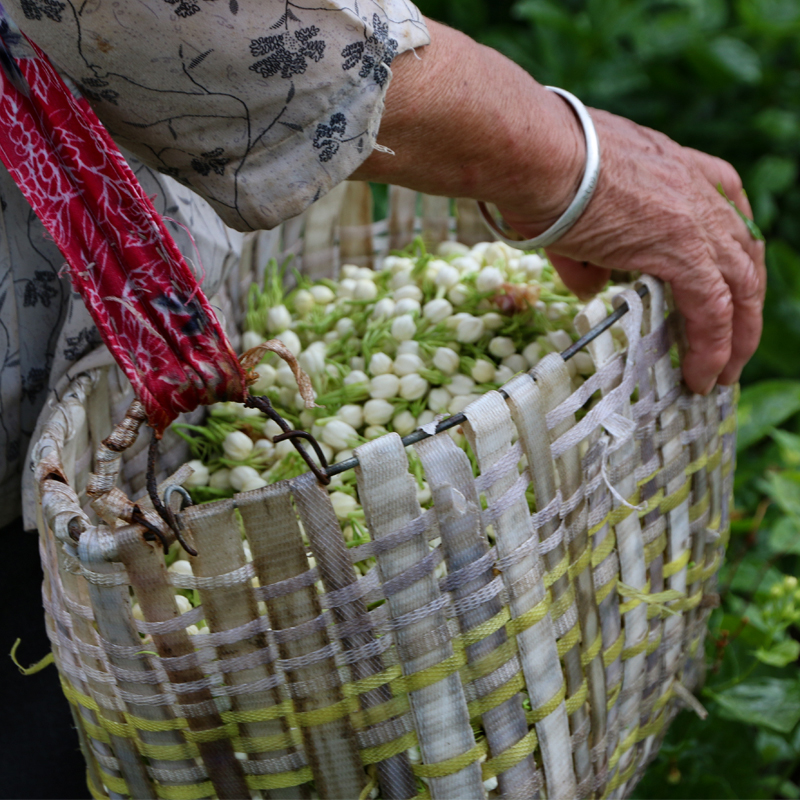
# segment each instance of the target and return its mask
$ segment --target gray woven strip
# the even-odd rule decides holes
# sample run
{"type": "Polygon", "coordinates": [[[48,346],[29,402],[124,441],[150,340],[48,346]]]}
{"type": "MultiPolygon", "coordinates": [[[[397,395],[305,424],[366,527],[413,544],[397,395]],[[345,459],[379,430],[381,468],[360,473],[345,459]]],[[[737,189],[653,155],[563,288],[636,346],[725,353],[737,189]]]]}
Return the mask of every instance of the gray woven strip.
{"type": "Polygon", "coordinates": [[[323,630],[330,625],[332,621],[330,617],[327,613],[323,613],[298,625],[287,628],[271,631],[270,633],[275,642],[279,644],[298,640],[319,631],[323,630]]]}
{"type": "Polygon", "coordinates": [[[256,760],[247,760],[242,762],[243,771],[249,775],[262,775],[282,773],[297,770],[307,765],[307,761],[303,752],[295,752],[275,758],[256,760]]]}
{"type": "Polygon", "coordinates": [[[528,470],[525,470],[508,489],[503,495],[489,505],[482,513],[483,523],[486,527],[493,524],[496,520],[523,498],[530,483],[530,476],[528,470]]]}
{"type": "Polygon", "coordinates": [[[384,582],[381,587],[384,596],[389,597],[404,590],[418,581],[425,576],[434,572],[437,566],[441,563],[443,556],[441,548],[442,547],[438,546],[422,559],[414,564],[411,568],[389,580],[384,582]]]}
{"type": "Polygon", "coordinates": [[[493,565],[497,554],[495,548],[491,548],[479,558],[454,572],[447,575],[441,580],[439,585],[442,592],[453,592],[470,582],[483,573],[493,565]]]}
{"type": "Polygon", "coordinates": [[[577,391],[572,393],[566,400],[546,415],[547,426],[551,429],[570,417],[590,399],[592,395],[602,387],[616,381],[623,373],[624,364],[623,357],[619,355],[588,378],[577,391]]]}
{"type": "Polygon", "coordinates": [[[244,566],[228,573],[207,577],[201,577],[179,573],[169,573],[170,582],[176,587],[184,589],[212,590],[232,587],[247,583],[256,575],[254,566],[251,562],[244,566]]]}
{"type": "Polygon", "coordinates": [[[148,767],[148,772],[153,778],[166,786],[177,784],[190,783],[194,782],[198,783],[207,780],[208,776],[206,770],[201,766],[197,766],[193,768],[175,769],[174,770],[161,768],[148,767]]]}
{"type": "Polygon", "coordinates": [[[475,609],[501,594],[504,587],[502,576],[498,575],[478,590],[473,592],[466,596],[461,598],[453,603],[453,611],[455,615],[461,616],[475,609]]]}
{"type": "Polygon", "coordinates": [[[278,667],[283,671],[289,672],[304,668],[312,665],[317,664],[326,659],[332,659],[339,652],[340,646],[338,642],[334,641],[317,650],[302,655],[287,659],[281,659],[276,662],[278,667]]]}
{"type": "Polygon", "coordinates": [[[377,570],[370,570],[367,574],[353,583],[334,591],[327,592],[320,597],[320,602],[323,607],[328,608],[336,608],[352,604],[355,600],[363,598],[380,587],[380,582],[377,570]]]}
{"type": "Polygon", "coordinates": [[[129,585],[129,578],[125,572],[107,573],[98,573],[90,570],[82,565],[78,564],[79,568],[78,572],[91,584],[101,586],[116,586],[129,585]]]}
{"type": "Polygon", "coordinates": [[[259,600],[266,601],[292,594],[304,588],[313,586],[319,579],[318,569],[315,567],[296,576],[273,583],[266,586],[263,585],[256,589],[256,595],[259,600]]]}
{"type": "Polygon", "coordinates": [[[413,717],[408,713],[376,724],[367,729],[356,732],[360,749],[380,746],[398,739],[413,730],[413,717]]]}
{"type": "Polygon", "coordinates": [[[350,549],[351,559],[355,563],[389,551],[405,543],[414,537],[429,530],[435,522],[433,515],[428,511],[409,521],[406,525],[383,538],[350,549]]]}
{"type": "Polygon", "coordinates": [[[368,642],[360,647],[348,650],[341,651],[337,656],[337,664],[342,666],[346,665],[355,664],[382,655],[393,643],[391,633],[379,638],[368,642]]]}
{"type": "Polygon", "coordinates": [[[140,620],[136,620],[136,626],[139,632],[144,634],[159,635],[181,631],[191,625],[195,625],[205,617],[205,612],[202,605],[190,610],[172,619],[159,622],[148,622],[140,620]]]}
{"type": "Polygon", "coordinates": [[[476,490],[481,493],[491,486],[504,476],[508,472],[513,472],[515,476],[518,471],[518,466],[523,454],[521,444],[519,441],[511,447],[507,453],[494,464],[486,473],[482,473],[475,481],[476,490]]]}
{"type": "Polygon", "coordinates": [[[448,595],[440,595],[424,605],[412,611],[395,618],[387,620],[386,624],[386,628],[394,631],[401,630],[408,626],[413,624],[448,607],[450,603],[450,599],[448,595]]]}
{"type": "Polygon", "coordinates": [[[562,497],[559,489],[551,500],[547,503],[545,507],[532,514],[531,519],[533,526],[538,529],[560,515],[562,508],[562,497]]]}

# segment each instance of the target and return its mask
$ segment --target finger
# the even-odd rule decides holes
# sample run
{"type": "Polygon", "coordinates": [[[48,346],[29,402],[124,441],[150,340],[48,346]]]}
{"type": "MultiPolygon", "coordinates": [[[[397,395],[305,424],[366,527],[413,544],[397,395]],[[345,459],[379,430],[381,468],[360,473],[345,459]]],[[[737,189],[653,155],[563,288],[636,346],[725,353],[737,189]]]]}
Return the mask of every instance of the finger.
{"type": "Polygon", "coordinates": [[[719,376],[718,383],[729,384],[737,381],[743,368],[758,346],[762,329],[762,314],[766,280],[763,271],[735,241],[726,256],[720,259],[719,268],[731,291],[733,306],[733,322],[731,358],[719,376]]]}
{"type": "Polygon", "coordinates": [[[733,166],[724,160],[691,148],[685,148],[694,158],[696,164],[706,178],[713,186],[715,190],[721,185],[728,199],[734,202],[738,209],[748,217],[753,218],[752,209],[745,193],[740,176],[733,166]]]}
{"type": "Polygon", "coordinates": [[[685,319],[688,348],[683,363],[683,376],[690,390],[705,395],[714,387],[717,378],[730,361],[732,348],[733,314],[734,309],[731,290],[714,262],[712,251],[701,260],[697,260],[692,266],[666,278],[671,281],[674,300],[678,309],[685,319]]]}
{"type": "Polygon", "coordinates": [[[587,262],[582,262],[548,251],[547,255],[567,287],[583,300],[588,299],[602,290],[610,278],[611,270],[595,266],[587,262]]]}

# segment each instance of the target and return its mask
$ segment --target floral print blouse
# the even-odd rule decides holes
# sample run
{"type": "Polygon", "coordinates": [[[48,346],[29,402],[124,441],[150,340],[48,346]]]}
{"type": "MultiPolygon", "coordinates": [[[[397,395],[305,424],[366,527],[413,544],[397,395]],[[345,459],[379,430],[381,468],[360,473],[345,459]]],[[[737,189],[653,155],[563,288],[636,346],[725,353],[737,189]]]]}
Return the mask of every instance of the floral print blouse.
{"type": "MultiPolygon", "coordinates": [[[[7,13],[85,95],[116,141],[133,155],[131,165],[159,210],[176,221],[168,225],[189,263],[202,262],[206,295],[213,295],[226,265],[237,260],[243,231],[271,228],[297,214],[349,176],[374,149],[393,57],[430,41],[422,16],[408,0],[25,0],[2,0],[7,13]]],[[[63,259],[4,168],[0,165],[0,527],[19,515],[20,478],[33,428],[48,395],[72,365],[100,343],[97,332],[62,268],[63,259]]]]}

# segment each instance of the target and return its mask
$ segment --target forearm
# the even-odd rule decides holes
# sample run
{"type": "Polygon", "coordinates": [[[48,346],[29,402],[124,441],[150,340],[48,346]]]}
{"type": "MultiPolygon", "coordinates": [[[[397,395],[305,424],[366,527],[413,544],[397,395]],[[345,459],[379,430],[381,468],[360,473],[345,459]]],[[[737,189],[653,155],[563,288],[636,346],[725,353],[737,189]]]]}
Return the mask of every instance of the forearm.
{"type": "Polygon", "coordinates": [[[443,25],[428,20],[432,43],[419,51],[419,58],[411,51],[396,59],[377,141],[394,151],[395,155],[374,151],[353,177],[359,179],[398,184],[427,193],[484,200],[521,213],[545,227],[562,212],[574,194],[581,179],[585,157],[585,146],[579,124],[568,106],[504,56],[443,25]]]}

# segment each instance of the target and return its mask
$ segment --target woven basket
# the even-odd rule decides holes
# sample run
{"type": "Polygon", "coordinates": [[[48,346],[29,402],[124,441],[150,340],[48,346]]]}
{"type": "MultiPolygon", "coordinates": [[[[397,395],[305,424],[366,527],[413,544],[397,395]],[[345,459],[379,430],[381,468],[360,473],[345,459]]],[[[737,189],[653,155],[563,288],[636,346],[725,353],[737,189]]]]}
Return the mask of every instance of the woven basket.
{"type": "MultiPolygon", "coordinates": [[[[463,429],[481,472],[475,480],[469,460],[448,435],[438,434],[415,445],[433,495],[434,507],[422,512],[401,439],[392,433],[357,448],[359,493],[372,541],[348,550],[329,498],[311,474],[180,513],[182,523],[198,552],[192,577],[166,571],[162,550],[143,539],[143,527],[113,521],[113,506],[142,496],[146,454],[141,440],[121,455],[120,485],[105,500],[102,523],[84,494],[95,451],[133,399],[115,366],[95,367],[76,377],[43,421],[34,454],[47,626],[66,697],[75,716],[92,796],[175,799],[263,797],[386,798],[569,798],[626,796],[656,752],[667,724],[702,679],[703,639],[728,534],[735,447],[735,393],[720,387],[704,398],[686,393],[671,362],[672,325],[661,284],[646,277],[647,297],[625,292],[627,352],[617,355],[609,330],[588,346],[598,371],[574,393],[565,361],[552,353],[533,370],[469,405],[463,429]],[[174,588],[196,589],[203,606],[180,615],[174,588]],[[205,618],[211,633],[190,636],[185,629],[205,618]],[[132,617],[133,593],[147,621],[132,617]],[[242,531],[254,560],[246,562],[242,531]]],[[[452,229],[449,201],[423,197],[421,222],[416,194],[392,189],[389,222],[372,226],[369,189],[350,183],[278,231],[252,237],[240,268],[215,300],[234,327],[243,318],[246,289],[272,255],[293,251],[307,273],[330,272],[335,259],[367,264],[378,250],[404,245],[420,227],[428,238],[445,238],[452,229]]],[[[175,436],[162,446],[161,466],[172,472],[189,456],[175,436]]],[[[458,237],[468,242],[486,238],[467,205],[460,209],[458,237]]],[[[598,307],[590,304],[576,322],[581,333],[602,319],[598,307]]]]}

